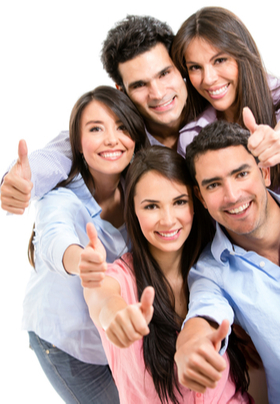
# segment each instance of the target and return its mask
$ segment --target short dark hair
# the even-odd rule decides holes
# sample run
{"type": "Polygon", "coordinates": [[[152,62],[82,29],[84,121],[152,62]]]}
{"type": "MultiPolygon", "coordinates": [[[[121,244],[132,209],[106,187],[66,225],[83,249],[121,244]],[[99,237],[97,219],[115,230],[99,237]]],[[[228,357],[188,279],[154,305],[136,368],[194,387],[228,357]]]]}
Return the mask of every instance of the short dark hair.
{"type": "MultiPolygon", "coordinates": [[[[242,128],[239,124],[226,122],[228,121],[219,120],[207,125],[200,132],[186,148],[186,160],[191,177],[194,183],[197,184],[196,177],[195,164],[194,164],[196,157],[205,153],[210,150],[218,150],[232,146],[237,146],[241,145],[251,154],[247,145],[250,134],[248,130],[242,128]]],[[[255,157],[257,164],[259,160],[255,157]]]]}
{"type": "Polygon", "coordinates": [[[149,16],[142,16],[128,15],[126,18],[120,21],[108,32],[107,37],[103,43],[101,54],[101,61],[105,70],[113,81],[118,85],[123,87],[123,83],[122,78],[119,72],[119,63],[123,63],[134,58],[139,55],[147,51],[148,51],[159,43],[162,43],[166,48],[169,53],[174,36],[172,30],[167,24],[149,16]]]}

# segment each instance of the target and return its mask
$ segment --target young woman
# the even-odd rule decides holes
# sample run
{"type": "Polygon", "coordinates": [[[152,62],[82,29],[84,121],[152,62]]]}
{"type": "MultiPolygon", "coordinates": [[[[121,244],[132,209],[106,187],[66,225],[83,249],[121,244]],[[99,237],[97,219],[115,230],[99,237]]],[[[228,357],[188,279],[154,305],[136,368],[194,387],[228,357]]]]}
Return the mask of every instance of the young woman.
{"type": "MultiPolygon", "coordinates": [[[[178,383],[174,361],[176,340],[186,313],[189,297],[187,278],[188,272],[211,235],[212,224],[199,202],[193,195],[184,159],[173,150],[156,145],[138,153],[128,171],[126,179],[125,220],[132,245],[132,253],[127,253],[112,264],[108,264],[105,279],[99,288],[85,290],[84,294],[88,305],[91,317],[99,329],[106,354],[119,392],[121,404],[141,403],[196,403],[203,398],[178,383]]],[[[240,361],[236,372],[237,359],[231,362],[232,372],[230,376],[228,356],[225,356],[227,366],[220,381],[215,389],[209,389],[204,396],[204,403],[222,402],[227,403],[250,403],[249,397],[246,392],[247,384],[244,362],[240,361]]],[[[82,259],[81,266],[89,264],[86,259],[82,259]]]]}
{"type": "MultiPolygon", "coordinates": [[[[129,99],[121,92],[109,87],[102,86],[83,95],[73,108],[70,120],[70,139],[73,157],[73,163],[69,178],[43,197],[37,204],[35,225],[34,250],[30,249],[30,257],[35,266],[29,281],[23,307],[23,328],[29,332],[31,346],[37,355],[42,367],[53,386],[66,403],[119,403],[118,394],[109,369],[98,331],[91,321],[84,298],[78,266],[81,254],[89,241],[86,232],[86,226],[88,222],[94,223],[100,239],[105,247],[109,262],[113,261],[127,250],[127,235],[124,223],[123,182],[125,172],[136,150],[145,142],[145,132],[141,117],[129,99]]],[[[84,285],[95,285],[98,280],[93,274],[87,273],[84,285]]]]}
{"type": "MultiPolygon", "coordinates": [[[[187,19],[182,25],[175,37],[172,47],[172,58],[186,81],[188,96],[186,108],[189,123],[185,128],[185,132],[181,139],[180,150],[184,155],[186,147],[203,127],[217,119],[224,119],[228,121],[238,123],[244,127],[243,118],[243,107],[250,107],[257,124],[269,125],[258,129],[263,133],[263,141],[250,139],[251,148],[263,164],[274,165],[280,163],[280,132],[272,130],[280,118],[280,82],[275,78],[268,76],[264,69],[260,55],[254,40],[245,26],[233,13],[225,9],[217,7],[206,7],[198,11],[187,19]]],[[[272,188],[280,187],[280,169],[278,165],[272,168],[272,188]]],[[[254,132],[257,127],[250,125],[249,129],[254,132]]]]}

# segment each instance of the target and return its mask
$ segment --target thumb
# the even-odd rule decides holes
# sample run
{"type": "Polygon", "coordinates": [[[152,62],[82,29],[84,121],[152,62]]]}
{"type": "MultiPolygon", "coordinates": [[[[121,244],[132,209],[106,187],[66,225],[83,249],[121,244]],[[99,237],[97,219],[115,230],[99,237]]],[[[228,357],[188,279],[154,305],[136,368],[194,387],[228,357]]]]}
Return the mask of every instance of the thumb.
{"type": "Polygon", "coordinates": [[[21,140],[19,141],[18,150],[18,156],[17,165],[18,163],[21,167],[21,173],[24,179],[29,180],[31,180],[31,171],[28,158],[28,151],[27,146],[25,140],[21,140]]]}
{"type": "Polygon", "coordinates": [[[223,321],[218,328],[218,329],[213,332],[210,338],[213,344],[215,349],[217,352],[219,351],[221,346],[221,342],[225,339],[228,333],[229,327],[229,321],[227,320],[223,320],[223,321]]]}
{"type": "Polygon", "coordinates": [[[142,294],[140,302],[140,308],[146,320],[147,324],[151,321],[153,313],[153,305],[155,293],[154,288],[150,286],[149,286],[145,288],[142,294]]]}
{"type": "Polygon", "coordinates": [[[248,107],[244,107],[243,110],[243,118],[244,124],[246,127],[250,132],[252,134],[255,132],[258,127],[258,126],[256,123],[255,117],[254,116],[252,112],[248,107]]]}
{"type": "Polygon", "coordinates": [[[87,223],[86,228],[87,234],[89,238],[89,243],[91,246],[91,247],[95,249],[97,247],[99,239],[98,238],[97,232],[93,224],[94,223],[87,223]]]}

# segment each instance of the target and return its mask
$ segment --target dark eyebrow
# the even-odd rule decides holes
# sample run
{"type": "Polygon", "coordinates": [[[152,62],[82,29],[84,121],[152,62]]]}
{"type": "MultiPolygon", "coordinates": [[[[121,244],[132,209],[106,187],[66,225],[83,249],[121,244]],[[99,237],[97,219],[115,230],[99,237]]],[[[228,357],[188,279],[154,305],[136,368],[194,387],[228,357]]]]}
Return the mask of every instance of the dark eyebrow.
{"type": "MultiPolygon", "coordinates": [[[[93,124],[104,124],[104,121],[96,120],[91,120],[87,122],[86,122],[85,126],[93,124]]],[[[123,122],[119,119],[115,122],[117,125],[121,123],[123,122]]]]}
{"type": "MultiPolygon", "coordinates": [[[[226,52],[219,52],[213,56],[210,60],[211,61],[217,58],[222,55],[227,54],[226,52]]],[[[187,61],[184,63],[189,64],[198,64],[197,62],[187,61]]]]}
{"type": "MultiPolygon", "coordinates": [[[[247,169],[250,169],[251,167],[252,166],[248,164],[244,164],[231,171],[226,177],[231,176],[236,174],[247,169]]],[[[202,180],[201,185],[201,186],[205,186],[209,185],[209,184],[217,181],[222,180],[222,177],[215,177],[211,178],[202,180]]]]}
{"type": "MultiPolygon", "coordinates": [[[[142,202],[141,200],[141,204],[144,203],[157,203],[161,202],[157,200],[145,199],[142,202]]],[[[179,200],[180,199],[184,197],[189,197],[189,195],[187,194],[184,194],[180,195],[173,199],[173,201],[179,200]]]]}
{"type": "MultiPolygon", "coordinates": [[[[131,83],[129,83],[128,88],[129,89],[133,88],[135,86],[139,85],[146,84],[146,81],[142,80],[139,80],[131,83]]],[[[162,75],[164,73],[168,70],[174,66],[172,65],[170,65],[166,67],[156,74],[155,77],[158,76],[162,75]]]]}

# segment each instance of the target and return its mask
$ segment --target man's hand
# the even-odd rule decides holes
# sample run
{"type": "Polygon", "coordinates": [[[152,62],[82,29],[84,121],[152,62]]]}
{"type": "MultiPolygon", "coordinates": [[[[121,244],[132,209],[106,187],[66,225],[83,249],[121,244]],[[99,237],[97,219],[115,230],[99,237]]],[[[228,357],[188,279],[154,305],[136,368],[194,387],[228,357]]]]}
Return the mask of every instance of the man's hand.
{"type": "Polygon", "coordinates": [[[222,375],[222,371],[226,368],[226,363],[224,359],[219,353],[222,340],[228,335],[229,323],[225,319],[217,329],[212,328],[208,322],[201,318],[194,318],[187,321],[177,340],[177,350],[175,354],[175,360],[178,370],[178,375],[180,383],[192,390],[203,393],[205,392],[206,388],[215,388],[222,375]]]}
{"type": "Polygon", "coordinates": [[[88,223],[86,228],[89,239],[89,243],[82,252],[80,257],[79,268],[79,275],[81,279],[82,286],[88,288],[95,288],[100,286],[102,281],[105,276],[105,272],[107,268],[106,257],[106,252],[104,247],[102,243],[99,239],[95,228],[92,223],[88,223]]]}
{"type": "Polygon", "coordinates": [[[121,348],[126,348],[136,341],[139,340],[149,333],[149,329],[148,325],[152,318],[154,309],[153,308],[154,295],[155,293],[153,288],[151,286],[144,288],[141,298],[140,303],[128,305],[123,309],[118,311],[109,325],[106,329],[106,334],[109,340],[117,346],[121,348]]]}
{"type": "Polygon", "coordinates": [[[245,107],[243,110],[243,120],[246,127],[250,131],[251,135],[248,141],[248,147],[252,154],[259,159],[259,167],[271,167],[276,165],[280,163],[280,122],[276,125],[274,129],[267,125],[257,125],[253,114],[249,108],[245,107]]]}
{"type": "Polygon", "coordinates": [[[28,159],[28,152],[26,143],[24,140],[20,140],[18,148],[18,159],[15,165],[11,169],[9,173],[5,175],[1,189],[1,205],[2,209],[14,214],[23,214],[26,208],[28,207],[31,196],[31,192],[33,185],[31,181],[31,171],[28,159]]]}

